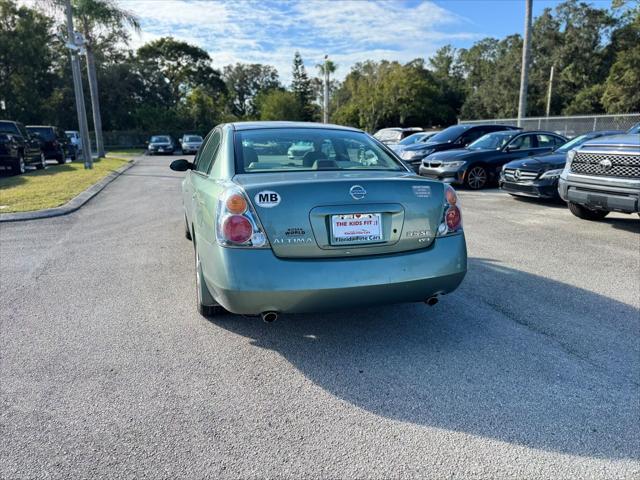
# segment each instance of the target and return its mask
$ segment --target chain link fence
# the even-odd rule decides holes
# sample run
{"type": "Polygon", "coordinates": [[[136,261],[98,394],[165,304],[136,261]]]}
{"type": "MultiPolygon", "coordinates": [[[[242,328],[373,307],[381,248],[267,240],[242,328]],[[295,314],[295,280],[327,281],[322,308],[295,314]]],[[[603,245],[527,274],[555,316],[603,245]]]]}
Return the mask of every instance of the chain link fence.
{"type": "MultiPolygon", "coordinates": [[[[625,131],[640,121],[640,113],[628,113],[630,114],[607,115],[571,116],[553,117],[532,117],[522,119],[520,126],[526,130],[539,130],[552,131],[567,137],[571,138],[584,133],[599,130],[620,130],[625,131]]],[[[467,120],[459,120],[458,124],[498,124],[518,126],[518,118],[509,118],[507,119],[467,120]]]]}
{"type": "MultiPolygon", "coordinates": [[[[184,134],[195,134],[203,137],[209,132],[203,132],[195,130],[190,130],[170,131],[161,130],[157,131],[103,131],[103,141],[106,149],[131,148],[144,148],[152,135],[170,135],[176,143],[184,134]]],[[[94,132],[90,132],[90,137],[93,145],[95,137],[94,132]]]]}

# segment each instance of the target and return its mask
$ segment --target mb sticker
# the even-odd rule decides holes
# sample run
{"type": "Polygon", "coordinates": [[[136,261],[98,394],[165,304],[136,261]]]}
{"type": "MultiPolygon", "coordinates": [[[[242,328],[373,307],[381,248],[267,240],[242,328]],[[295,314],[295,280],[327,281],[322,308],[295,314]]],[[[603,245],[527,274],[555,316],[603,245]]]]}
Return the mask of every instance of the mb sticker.
{"type": "Polygon", "coordinates": [[[280,204],[281,199],[280,195],[276,192],[272,191],[261,191],[256,194],[254,198],[255,204],[260,207],[265,208],[272,208],[280,204]]]}

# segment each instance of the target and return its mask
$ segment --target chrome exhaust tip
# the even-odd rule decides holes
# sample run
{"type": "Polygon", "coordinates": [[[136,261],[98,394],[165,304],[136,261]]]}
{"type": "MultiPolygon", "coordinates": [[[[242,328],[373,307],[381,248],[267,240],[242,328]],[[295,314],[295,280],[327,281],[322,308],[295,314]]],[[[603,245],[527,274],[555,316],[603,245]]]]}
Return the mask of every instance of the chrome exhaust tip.
{"type": "Polygon", "coordinates": [[[425,303],[430,306],[433,306],[437,304],[439,300],[438,300],[437,296],[431,296],[425,300],[425,303]]]}
{"type": "Polygon", "coordinates": [[[278,319],[278,313],[273,311],[268,311],[270,312],[262,312],[261,315],[262,320],[266,323],[271,323],[278,319]]]}

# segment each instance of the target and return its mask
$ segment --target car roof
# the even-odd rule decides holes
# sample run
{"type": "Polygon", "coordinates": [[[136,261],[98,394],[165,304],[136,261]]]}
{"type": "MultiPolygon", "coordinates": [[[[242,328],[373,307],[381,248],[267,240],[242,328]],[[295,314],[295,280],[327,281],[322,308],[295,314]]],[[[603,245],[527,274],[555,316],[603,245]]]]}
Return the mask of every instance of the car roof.
{"type": "Polygon", "coordinates": [[[58,127],[47,125],[26,125],[26,128],[56,128],[58,127]]]}
{"type": "Polygon", "coordinates": [[[362,130],[356,128],[338,125],[310,122],[277,121],[248,121],[246,122],[233,122],[228,124],[233,130],[240,131],[258,129],[283,128],[306,128],[325,129],[340,130],[358,132],[362,132],[362,130]]]}
{"type": "Polygon", "coordinates": [[[452,125],[446,128],[455,127],[462,127],[466,129],[477,128],[485,128],[489,126],[494,127],[500,127],[509,130],[522,130],[522,127],[512,126],[514,125],[498,124],[487,123],[485,124],[467,124],[461,123],[463,124],[458,124],[452,125]]]}

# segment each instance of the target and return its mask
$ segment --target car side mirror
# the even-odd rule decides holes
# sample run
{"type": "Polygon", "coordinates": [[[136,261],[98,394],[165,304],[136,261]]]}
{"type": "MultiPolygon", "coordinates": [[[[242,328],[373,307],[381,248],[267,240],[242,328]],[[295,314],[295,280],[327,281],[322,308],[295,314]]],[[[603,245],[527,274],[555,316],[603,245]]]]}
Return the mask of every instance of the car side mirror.
{"type": "Polygon", "coordinates": [[[190,170],[194,168],[194,164],[185,159],[177,159],[179,160],[174,160],[170,165],[170,169],[176,171],[185,171],[190,170]]]}

